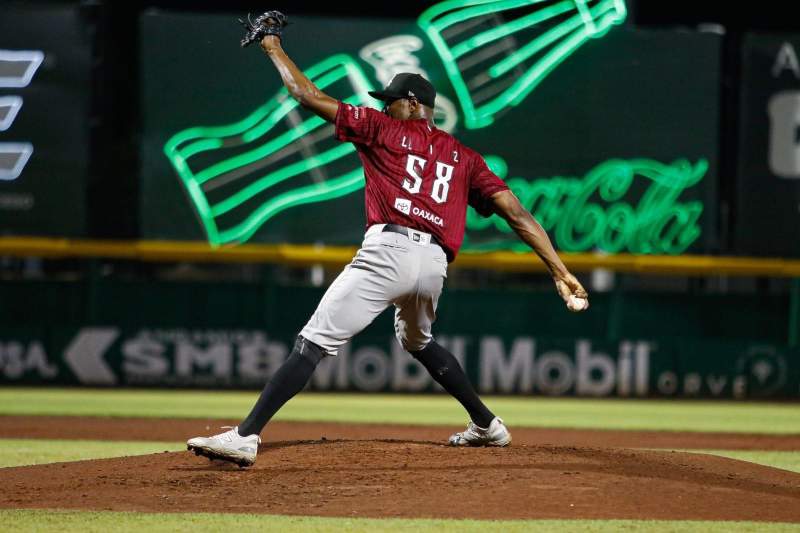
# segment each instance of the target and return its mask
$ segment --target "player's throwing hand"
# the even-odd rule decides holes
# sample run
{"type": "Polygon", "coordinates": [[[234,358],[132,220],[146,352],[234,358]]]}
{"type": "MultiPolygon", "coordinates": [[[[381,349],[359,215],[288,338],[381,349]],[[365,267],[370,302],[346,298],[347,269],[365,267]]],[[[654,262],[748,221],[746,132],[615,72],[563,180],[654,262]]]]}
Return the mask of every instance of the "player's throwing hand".
{"type": "Polygon", "coordinates": [[[557,290],[559,294],[565,302],[569,310],[575,312],[585,311],[589,306],[588,293],[572,273],[567,273],[554,278],[557,290]]]}

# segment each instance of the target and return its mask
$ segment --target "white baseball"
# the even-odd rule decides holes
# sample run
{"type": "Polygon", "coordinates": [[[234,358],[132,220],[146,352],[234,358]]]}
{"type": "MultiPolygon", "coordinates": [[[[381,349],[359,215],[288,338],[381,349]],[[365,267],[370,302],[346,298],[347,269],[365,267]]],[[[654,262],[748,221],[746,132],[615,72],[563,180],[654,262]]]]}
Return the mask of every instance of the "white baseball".
{"type": "Polygon", "coordinates": [[[571,295],[567,304],[568,309],[572,311],[577,312],[585,310],[588,306],[588,300],[583,298],[578,297],[574,295],[571,295]]]}

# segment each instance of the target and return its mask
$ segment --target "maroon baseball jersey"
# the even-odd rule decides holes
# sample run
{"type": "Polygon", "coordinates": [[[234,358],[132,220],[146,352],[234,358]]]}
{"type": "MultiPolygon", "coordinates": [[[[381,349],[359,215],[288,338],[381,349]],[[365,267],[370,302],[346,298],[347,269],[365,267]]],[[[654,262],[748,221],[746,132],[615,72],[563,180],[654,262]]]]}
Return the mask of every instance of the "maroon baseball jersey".
{"type": "Polygon", "coordinates": [[[508,189],[505,183],[489,170],[482,157],[447,133],[429,125],[426,119],[408,120],[396,120],[374,109],[340,103],[335,122],[337,139],[354,143],[364,167],[366,183],[365,196],[367,227],[380,223],[398,224],[434,235],[442,245],[450,261],[454,259],[463,241],[467,204],[472,205],[482,216],[489,216],[493,213],[490,197],[499,191],[508,189]]]}

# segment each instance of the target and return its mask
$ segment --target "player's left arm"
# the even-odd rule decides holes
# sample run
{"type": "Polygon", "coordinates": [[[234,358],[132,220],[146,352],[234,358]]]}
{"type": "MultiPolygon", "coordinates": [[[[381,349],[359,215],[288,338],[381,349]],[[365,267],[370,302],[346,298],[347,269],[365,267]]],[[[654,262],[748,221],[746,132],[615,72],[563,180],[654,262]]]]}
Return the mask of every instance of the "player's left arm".
{"type": "Polygon", "coordinates": [[[547,234],[533,216],[520,202],[516,195],[511,190],[502,190],[491,196],[493,210],[505,220],[523,242],[529,245],[541,259],[549,270],[554,280],[558,293],[569,305],[570,297],[574,296],[588,300],[588,293],[574,275],[570,273],[556,252],[547,234]]]}
{"type": "Polygon", "coordinates": [[[323,92],[311,81],[304,74],[288,56],[282,48],[280,38],[274,35],[266,35],[261,41],[261,46],[266,55],[272,60],[290,94],[300,105],[316,114],[329,122],[334,122],[339,106],[339,101],[323,92]]]}

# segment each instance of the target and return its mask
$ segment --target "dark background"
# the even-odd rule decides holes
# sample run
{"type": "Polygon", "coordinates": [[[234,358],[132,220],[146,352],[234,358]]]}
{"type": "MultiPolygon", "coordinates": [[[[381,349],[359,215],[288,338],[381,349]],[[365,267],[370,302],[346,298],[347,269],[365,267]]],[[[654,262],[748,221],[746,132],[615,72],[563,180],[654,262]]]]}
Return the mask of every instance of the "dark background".
{"type": "Polygon", "coordinates": [[[0,133],[0,142],[23,142],[33,144],[33,153],[19,178],[9,181],[0,179],[0,192],[5,208],[0,208],[0,236],[10,229],[17,234],[41,234],[43,230],[67,236],[80,236],[86,232],[84,213],[89,136],[88,110],[90,103],[90,58],[93,36],[80,11],[65,3],[43,12],[30,5],[8,17],[0,13],[0,48],[43,51],[46,55],[28,86],[23,88],[0,88],[0,96],[20,96],[23,102],[19,112],[11,127],[0,133]]]}
{"type": "MultiPolygon", "coordinates": [[[[141,97],[139,92],[141,73],[139,15],[147,10],[173,10],[212,13],[236,13],[259,12],[265,9],[280,9],[292,16],[303,15],[330,15],[399,18],[412,19],[433,2],[388,3],[384,2],[352,3],[285,1],[263,4],[233,0],[224,3],[204,1],[81,1],[33,1],[5,0],[3,10],[16,7],[80,6],[80,17],[87,22],[87,38],[91,53],[88,134],[89,142],[87,204],[93,206],[86,214],[86,235],[93,238],[140,238],[138,203],[140,166],[139,149],[141,129],[141,97]]],[[[732,249],[725,230],[737,223],[736,157],[738,138],[737,112],[741,71],[741,44],[746,31],[797,32],[800,28],[800,18],[794,15],[791,2],[768,0],[760,2],[725,3],[724,7],[717,7],[717,3],[680,0],[665,2],[646,0],[629,0],[627,24],[647,28],[696,29],[698,25],[719,25],[724,27],[721,119],[720,124],[720,168],[719,201],[722,249],[732,249]]],[[[175,28],[176,37],[181,34],[181,28],[175,28]]]]}
{"type": "MultiPolygon", "coordinates": [[[[460,123],[455,134],[460,141],[484,155],[500,156],[508,163],[508,180],[522,179],[527,183],[570,177],[582,179],[596,167],[611,160],[651,160],[666,165],[679,159],[710,164],[701,182],[680,193],[678,204],[699,201],[704,207],[699,223],[703,233],[688,250],[693,253],[718,253],[716,242],[717,135],[720,72],[720,35],[706,32],[678,33],[658,29],[629,27],[615,29],[601,39],[590,39],[517,106],[499,113],[490,127],[468,130],[460,123]]],[[[141,106],[141,237],[145,239],[206,240],[179,180],[162,149],[172,135],[191,126],[225,124],[240,119],[272,97],[282,86],[279,78],[259,51],[238,49],[238,27],[226,25],[227,15],[164,14],[142,17],[143,48],[141,106]],[[190,38],[163,48],[175,26],[190,38]]],[[[261,226],[250,242],[357,244],[363,234],[363,194],[357,191],[345,197],[285,211],[261,226]]],[[[337,27],[324,17],[296,16],[297,30],[285,38],[285,49],[301,68],[307,68],[337,52],[357,58],[359,49],[371,41],[398,34],[422,34],[412,20],[337,18],[339,25],[349,24],[354,29],[337,39],[337,27]],[[324,48],[319,43],[334,42],[336,47],[324,48]]],[[[519,241],[512,235],[502,234],[492,227],[483,231],[468,231],[464,250],[511,246],[519,241]]],[[[622,198],[635,209],[653,181],[639,175],[622,198]]],[[[417,53],[429,75],[436,79],[441,60],[429,48],[417,53]]],[[[546,225],[560,250],[587,251],[593,247],[573,248],[564,232],[564,222],[561,233],[546,225]]],[[[447,80],[438,81],[439,95],[458,101],[447,80]]],[[[373,67],[361,62],[366,77],[373,81],[373,67]]],[[[608,207],[595,191],[589,201],[608,207]]],[[[639,246],[613,251],[640,252],[639,246]]],[[[354,153],[349,165],[361,167],[354,153]]],[[[289,188],[303,183],[294,177],[289,188]]],[[[630,238],[630,243],[650,239],[630,238]]],[[[665,253],[656,247],[651,253],[665,253]]]]}
{"type": "Polygon", "coordinates": [[[739,128],[737,197],[737,225],[734,232],[735,239],[734,248],[745,250],[755,255],[767,255],[800,256],[800,225],[797,218],[787,220],[787,214],[792,213],[797,217],[800,207],[800,179],[774,175],[772,166],[763,155],[770,153],[770,145],[778,136],[791,135],[794,127],[794,142],[800,141],[795,115],[782,109],[769,110],[771,105],[778,98],[790,96],[800,89],[800,81],[789,67],[774,75],[773,70],[777,57],[788,43],[796,51],[800,50],[800,34],[766,33],[751,33],[746,36],[742,46],[741,107],[738,114],[739,128]]]}
{"type": "MultiPolygon", "coordinates": [[[[570,338],[579,331],[603,342],[615,339],[651,339],[683,357],[671,367],[680,375],[709,363],[708,374],[734,373],[739,350],[757,345],[780,353],[786,345],[787,361],[797,361],[800,282],[766,277],[737,278],[711,275],[702,277],[617,273],[612,283],[596,283],[586,274],[593,291],[593,314],[567,315],[554,294],[549,276],[455,269],[448,280],[450,296],[442,302],[442,332],[476,335],[500,325],[507,346],[518,335],[570,338]]],[[[87,325],[115,325],[132,332],[145,327],[210,328],[270,327],[269,334],[289,342],[322,292],[323,276],[313,277],[313,269],[291,269],[282,265],[172,264],[95,260],[21,259],[19,264],[0,256],[0,320],[6,327],[2,339],[44,339],[49,353],[61,353],[68,338],[87,325]]],[[[85,234],[91,238],[140,238],[141,148],[144,128],[143,59],[140,53],[149,44],[168,57],[187,28],[176,27],[162,43],[143,43],[139,23],[145,10],[205,13],[228,16],[235,27],[235,15],[275,8],[284,10],[291,17],[333,15],[411,20],[433,2],[312,4],[298,1],[260,5],[250,2],[125,2],[121,0],[56,2],[1,0],[0,18],[18,6],[46,9],[54,5],[76,8],[85,29],[90,84],[84,93],[89,111],[84,130],[88,138],[86,204],[92,207],[85,214],[76,207],[74,216],[85,217],[85,234]]],[[[758,206],[736,180],[740,168],[762,172],[741,148],[753,145],[738,117],[764,121],[757,108],[742,109],[740,87],[750,74],[742,67],[747,36],[755,32],[767,36],[788,33],[800,36],[800,20],[786,2],[766,1],[713,8],[710,2],[629,0],[629,30],[684,32],[696,35],[699,26],[722,33],[719,124],[714,141],[719,140],[717,197],[721,240],[711,252],[752,254],[762,252],[748,246],[763,241],[757,232],[750,241],[734,242],[735,228],[750,227],[740,218],[772,209],[768,199],[760,199],[758,206]]],[[[384,314],[364,339],[388,339],[391,318],[384,314]]],[[[44,24],[36,30],[55,35],[55,46],[68,46],[63,30],[44,24]]],[[[800,243],[774,239],[762,253],[778,256],[780,243],[800,243]]],[[[57,130],[64,125],[54,118],[46,119],[42,128],[57,130]]],[[[785,226],[764,217],[758,217],[778,231],[785,226]]],[[[794,369],[788,382],[796,392],[797,373],[794,369]]],[[[16,46],[0,33],[0,46],[16,46]]],[[[758,69],[770,65],[766,55],[758,61],[758,69]]],[[[773,87],[753,86],[765,96],[773,87]]],[[[195,95],[190,84],[186,84],[187,96],[195,95]]],[[[643,100],[652,86],[642,86],[643,100]]],[[[192,51],[194,42],[179,43],[192,51]]]]}

